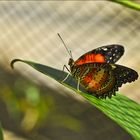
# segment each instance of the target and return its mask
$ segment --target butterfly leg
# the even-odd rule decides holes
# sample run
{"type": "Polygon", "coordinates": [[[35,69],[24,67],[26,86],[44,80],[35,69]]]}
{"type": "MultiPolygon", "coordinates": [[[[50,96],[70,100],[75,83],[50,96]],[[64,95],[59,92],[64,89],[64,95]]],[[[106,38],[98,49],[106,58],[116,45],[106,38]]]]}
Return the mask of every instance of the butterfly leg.
{"type": "Polygon", "coordinates": [[[79,92],[80,90],[79,88],[80,84],[80,78],[78,78],[77,89],[79,92]]]}
{"type": "Polygon", "coordinates": [[[63,72],[65,69],[65,67],[70,74],[70,71],[66,65],[63,66],[63,72]]]}
{"type": "Polygon", "coordinates": [[[62,83],[69,77],[70,73],[66,74],[68,75],[60,82],[62,83]]]}
{"type": "Polygon", "coordinates": [[[70,70],[68,69],[66,65],[63,66],[63,72],[65,68],[66,68],[68,72],[69,72],[66,76],[61,82],[62,83],[68,78],[70,74],[70,70]]]}

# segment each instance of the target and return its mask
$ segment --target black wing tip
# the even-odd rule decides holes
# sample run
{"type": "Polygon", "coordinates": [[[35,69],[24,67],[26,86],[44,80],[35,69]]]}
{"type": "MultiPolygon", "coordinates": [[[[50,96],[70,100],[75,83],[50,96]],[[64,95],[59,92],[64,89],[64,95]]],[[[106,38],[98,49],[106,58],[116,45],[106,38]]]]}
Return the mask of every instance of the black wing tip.
{"type": "Polygon", "coordinates": [[[114,46],[123,48],[125,47],[121,44],[119,44],[115,43],[117,44],[112,44],[109,46],[114,46]]]}
{"type": "Polygon", "coordinates": [[[120,44],[112,44],[108,46],[113,47],[117,47],[117,49],[121,50],[119,51],[124,51],[124,46],[120,44]]]}
{"type": "Polygon", "coordinates": [[[117,44],[113,43],[115,44],[110,44],[102,46],[103,47],[108,47],[106,46],[111,47],[116,47],[114,46],[119,47],[123,49],[124,49],[124,46],[123,45],[118,43],[119,44],[115,43],[117,44]]]}
{"type": "Polygon", "coordinates": [[[123,55],[125,50],[123,45],[119,44],[113,44],[109,46],[113,46],[116,47],[119,52],[123,55]]]}
{"type": "MultiPolygon", "coordinates": [[[[123,45],[119,44],[115,43],[117,44],[113,44],[105,45],[99,48],[103,48],[103,47],[107,48],[111,48],[114,49],[112,48],[116,49],[113,51],[117,50],[121,55],[123,55],[125,50],[123,45]]],[[[115,52],[114,51],[114,53],[115,53],[115,52]]]]}
{"type": "Polygon", "coordinates": [[[14,69],[14,63],[18,61],[23,61],[20,59],[13,59],[10,64],[11,68],[14,69]]]}

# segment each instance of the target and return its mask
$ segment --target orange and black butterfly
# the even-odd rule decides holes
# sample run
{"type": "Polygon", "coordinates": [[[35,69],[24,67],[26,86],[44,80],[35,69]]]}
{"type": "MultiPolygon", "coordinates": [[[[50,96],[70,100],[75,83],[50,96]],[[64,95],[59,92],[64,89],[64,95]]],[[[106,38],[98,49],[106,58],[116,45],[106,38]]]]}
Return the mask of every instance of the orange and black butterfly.
{"type": "MultiPolygon", "coordinates": [[[[67,50],[71,57],[69,61],[70,70],[64,65],[68,70],[73,77],[77,80],[77,88],[79,91],[79,85],[81,85],[88,93],[93,95],[97,97],[98,98],[104,98],[109,97],[110,99],[112,95],[116,95],[116,91],[118,91],[118,88],[122,86],[122,84],[129,82],[135,81],[138,77],[138,73],[134,70],[130,68],[123,66],[115,64],[120,58],[124,53],[124,47],[121,45],[116,44],[112,44],[112,45],[103,46],[95,49],[84,54],[75,61],[73,59],[70,51],[66,48],[67,50]]],[[[59,34],[58,34],[65,46],[66,47],[66,46],[59,34]]]]}

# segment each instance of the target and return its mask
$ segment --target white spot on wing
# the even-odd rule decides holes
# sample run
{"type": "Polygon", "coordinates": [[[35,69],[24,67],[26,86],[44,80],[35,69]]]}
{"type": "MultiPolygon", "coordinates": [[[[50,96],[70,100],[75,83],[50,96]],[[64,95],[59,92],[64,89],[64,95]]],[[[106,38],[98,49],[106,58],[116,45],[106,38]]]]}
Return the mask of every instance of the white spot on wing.
{"type": "Polygon", "coordinates": [[[109,50],[106,48],[105,48],[101,48],[105,51],[109,50]]]}

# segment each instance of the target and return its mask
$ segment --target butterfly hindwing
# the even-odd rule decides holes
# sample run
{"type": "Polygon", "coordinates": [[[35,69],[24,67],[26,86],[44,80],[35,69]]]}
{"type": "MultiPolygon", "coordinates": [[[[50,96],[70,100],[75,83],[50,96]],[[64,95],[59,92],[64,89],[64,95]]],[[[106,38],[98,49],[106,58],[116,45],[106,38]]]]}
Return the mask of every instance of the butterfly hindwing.
{"type": "Polygon", "coordinates": [[[88,93],[93,95],[99,98],[104,98],[108,97],[111,98],[111,96],[116,94],[115,92],[119,90],[117,89],[123,85],[121,84],[126,84],[124,83],[135,81],[138,77],[138,73],[134,70],[124,66],[114,64],[104,63],[89,63],[85,64],[77,66],[74,67],[74,73],[71,74],[77,79],[80,78],[80,84],[86,89],[88,93]]]}
{"type": "Polygon", "coordinates": [[[123,85],[123,84],[133,82],[138,79],[138,73],[134,70],[130,68],[120,65],[112,64],[107,64],[110,65],[112,67],[111,70],[112,72],[110,73],[114,73],[111,75],[115,78],[113,78],[114,80],[114,84],[107,94],[107,96],[111,98],[112,93],[113,94],[115,95],[116,94],[115,92],[119,90],[117,89],[123,85]]]}
{"type": "Polygon", "coordinates": [[[79,58],[75,61],[75,65],[80,65],[88,63],[93,63],[97,62],[104,63],[113,63],[117,62],[124,53],[124,47],[121,45],[115,44],[111,44],[113,45],[108,45],[100,47],[86,53],[79,58]]]}
{"type": "Polygon", "coordinates": [[[138,73],[134,70],[124,66],[118,65],[114,65],[114,71],[113,69],[114,73],[114,74],[116,78],[117,83],[115,83],[121,86],[121,84],[125,84],[125,83],[129,82],[129,83],[134,81],[138,79],[138,73]]]}

